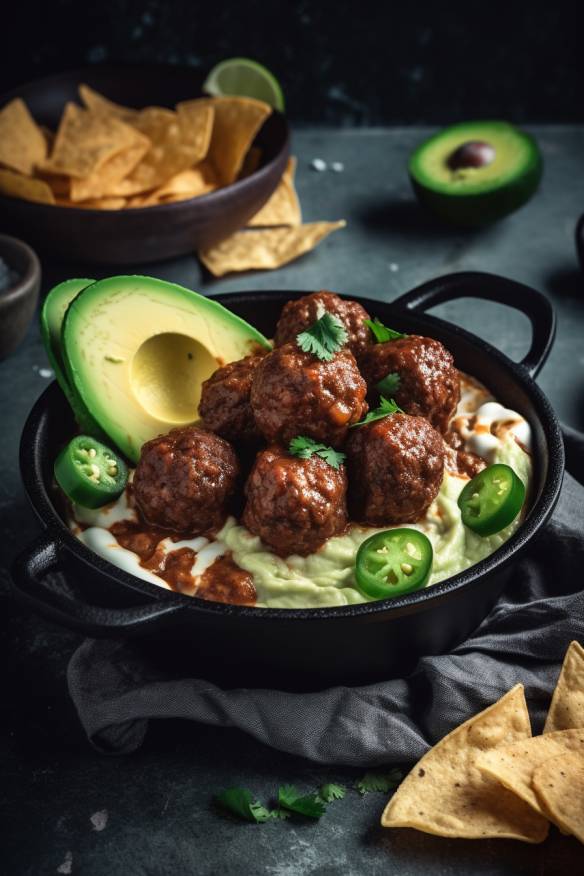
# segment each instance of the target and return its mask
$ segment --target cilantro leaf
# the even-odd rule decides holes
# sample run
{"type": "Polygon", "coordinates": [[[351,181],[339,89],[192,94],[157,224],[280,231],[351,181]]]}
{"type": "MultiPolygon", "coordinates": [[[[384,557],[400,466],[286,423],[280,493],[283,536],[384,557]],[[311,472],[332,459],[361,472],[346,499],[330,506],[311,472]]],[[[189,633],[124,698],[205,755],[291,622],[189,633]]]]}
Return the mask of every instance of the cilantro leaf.
{"type": "Polygon", "coordinates": [[[335,800],[339,800],[345,798],[346,790],[344,786],[332,783],[329,783],[322,786],[318,795],[323,802],[330,803],[335,800]]]}
{"type": "Polygon", "coordinates": [[[284,808],[307,817],[318,819],[326,812],[326,804],[321,800],[317,794],[300,795],[295,787],[288,785],[279,787],[278,796],[278,802],[280,806],[284,808]]]}
{"type": "Polygon", "coordinates": [[[408,336],[385,326],[377,316],[374,320],[367,319],[363,321],[371,331],[374,336],[377,343],[381,343],[402,338],[408,336]]]}
{"type": "Polygon", "coordinates": [[[335,353],[339,351],[347,341],[348,335],[346,328],[339,318],[325,311],[308,329],[297,335],[296,341],[301,350],[312,354],[322,361],[329,361],[333,359],[335,353]]]}
{"type": "Polygon", "coordinates": [[[245,820],[254,823],[262,823],[282,816],[276,813],[279,811],[271,811],[266,808],[258,801],[254,801],[252,795],[248,789],[235,787],[220,792],[216,798],[217,802],[225,809],[245,820]]]}
{"type": "Polygon", "coordinates": [[[290,454],[302,459],[308,459],[314,454],[318,455],[334,468],[338,470],[340,466],[346,458],[346,454],[335,450],[331,447],[317,442],[311,438],[306,436],[297,436],[291,440],[288,448],[290,454]]]}
{"type": "Polygon", "coordinates": [[[356,784],[357,790],[363,795],[369,792],[380,792],[387,793],[397,788],[403,778],[403,772],[395,767],[386,772],[367,772],[356,784]]]}
{"type": "Polygon", "coordinates": [[[401,380],[400,375],[396,372],[390,372],[381,380],[376,384],[376,388],[382,396],[385,396],[391,398],[399,388],[401,380]]]}
{"type": "Polygon", "coordinates": [[[372,422],[383,418],[394,413],[405,413],[396,403],[393,399],[389,400],[381,395],[379,407],[369,412],[364,419],[356,423],[352,424],[349,428],[353,428],[365,425],[372,422]]]}

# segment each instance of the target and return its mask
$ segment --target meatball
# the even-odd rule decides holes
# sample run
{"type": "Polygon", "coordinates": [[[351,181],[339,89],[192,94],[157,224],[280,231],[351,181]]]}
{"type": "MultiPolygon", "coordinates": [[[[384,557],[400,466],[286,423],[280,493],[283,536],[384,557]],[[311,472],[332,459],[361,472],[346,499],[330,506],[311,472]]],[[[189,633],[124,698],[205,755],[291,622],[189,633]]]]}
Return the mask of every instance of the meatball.
{"type": "Polygon", "coordinates": [[[399,377],[399,385],[392,396],[406,413],[427,418],[436,429],[446,433],[449,421],[456,409],[460,396],[460,378],[451,354],[440,342],[430,338],[412,335],[395,340],[372,345],[361,363],[361,369],[368,383],[370,404],[376,404],[380,394],[376,384],[390,373],[396,373],[399,377]]]}
{"type": "Polygon", "coordinates": [[[444,466],[444,446],[442,436],[423,418],[397,413],[353,430],[346,446],[349,483],[349,506],[352,519],[375,526],[413,522],[421,518],[438,493],[442,482],[444,466]]]}
{"type": "Polygon", "coordinates": [[[199,411],[205,427],[232,442],[252,443],[261,437],[257,428],[250,403],[250,394],[253,377],[262,355],[253,355],[228,364],[218,369],[203,383],[199,411]]]}
{"type": "Polygon", "coordinates": [[[277,325],[275,336],[275,346],[281,346],[286,343],[295,341],[297,335],[313,324],[318,318],[318,304],[322,305],[326,311],[340,319],[343,323],[348,333],[348,340],[346,345],[358,360],[372,343],[371,332],[363,321],[371,317],[358,301],[350,300],[344,300],[334,293],[323,290],[288,302],[284,307],[277,325]]]}
{"type": "Polygon", "coordinates": [[[178,532],[196,535],[221,526],[226,516],[226,507],[235,489],[239,473],[239,465],[233,448],[221,437],[193,426],[185,426],[151,440],[143,445],[133,481],[134,494],[143,516],[151,524],[178,532]]]}
{"type": "Polygon", "coordinates": [[[367,388],[350,350],[340,350],[331,361],[322,361],[311,354],[301,351],[295,344],[289,343],[277,348],[263,358],[256,369],[251,391],[251,404],[257,426],[268,441],[286,444],[294,437],[301,434],[332,445],[342,444],[350,424],[357,422],[367,410],[366,395],[367,388]]]}
{"type": "Polygon", "coordinates": [[[347,524],[346,496],[347,478],[343,465],[336,469],[315,454],[307,460],[294,457],[275,444],[260,452],[245,487],[247,499],[242,522],[251,532],[257,535],[279,555],[285,557],[295,553],[305,557],[314,552],[329,538],[343,532],[347,524]]]}

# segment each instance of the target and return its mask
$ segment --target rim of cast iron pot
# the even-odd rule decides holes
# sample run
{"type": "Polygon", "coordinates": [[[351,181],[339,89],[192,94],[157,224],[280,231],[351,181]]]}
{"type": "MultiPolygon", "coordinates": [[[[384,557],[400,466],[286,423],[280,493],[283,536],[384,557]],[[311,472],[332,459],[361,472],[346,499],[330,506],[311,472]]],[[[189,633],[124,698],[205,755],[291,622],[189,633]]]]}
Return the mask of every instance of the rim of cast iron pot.
{"type": "Polygon", "coordinates": [[[521,384],[529,396],[543,429],[548,449],[548,469],[540,494],[523,522],[509,540],[486,558],[443,581],[401,597],[342,606],[290,609],[240,606],[203,600],[196,597],[164,590],[156,585],[125,572],[102,558],[87,547],[71,532],[54,507],[43,479],[39,463],[46,455],[46,448],[39,446],[39,421],[44,414],[50,415],[50,396],[61,389],[55,381],[44,391],[34,406],[24,427],[20,447],[21,476],[36,513],[50,537],[97,570],[131,589],[159,599],[178,600],[197,612],[256,620],[304,621],[376,615],[382,613],[414,614],[432,602],[455,596],[457,592],[469,586],[478,578],[500,569],[511,562],[550,517],[558,499],[564,474],[563,440],[558,420],[548,399],[525,368],[477,336],[449,322],[433,316],[396,307],[405,320],[412,317],[429,325],[438,325],[466,339],[506,367],[515,382],[521,384]],[[34,464],[30,465],[31,450],[34,464]]]}

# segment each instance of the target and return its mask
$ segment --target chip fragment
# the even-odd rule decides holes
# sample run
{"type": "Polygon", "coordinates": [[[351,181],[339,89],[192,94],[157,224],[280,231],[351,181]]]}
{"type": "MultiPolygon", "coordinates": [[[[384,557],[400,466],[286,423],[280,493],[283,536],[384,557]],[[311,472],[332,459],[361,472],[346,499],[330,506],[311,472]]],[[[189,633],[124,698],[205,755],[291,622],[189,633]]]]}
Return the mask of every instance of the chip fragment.
{"type": "Polygon", "coordinates": [[[478,769],[477,762],[480,755],[517,741],[527,740],[532,736],[523,687],[519,684],[491,706],[453,730],[430,750],[409,773],[387,805],[380,820],[384,827],[412,827],[424,832],[442,836],[465,838],[512,838],[532,843],[543,842],[548,832],[548,822],[512,793],[478,769]]]}
{"type": "Polygon", "coordinates": [[[26,105],[22,99],[16,98],[4,106],[0,111],[0,165],[26,175],[32,175],[36,165],[41,163],[46,159],[47,151],[47,141],[42,131],[31,115],[26,105]]]}
{"type": "Polygon", "coordinates": [[[342,220],[337,222],[317,222],[291,227],[282,227],[263,229],[250,229],[237,232],[211,249],[199,253],[199,258],[214,276],[221,276],[234,271],[275,269],[314,249],[323,239],[335,230],[345,227],[346,223],[342,220]]]}
{"type": "Polygon", "coordinates": [[[61,119],[50,157],[40,166],[47,171],[82,178],[86,177],[98,170],[107,160],[136,142],[136,133],[133,128],[116,118],[95,113],[83,109],[72,103],[67,103],[61,119]]]}
{"type": "Polygon", "coordinates": [[[534,771],[532,783],[541,808],[548,818],[556,824],[561,831],[574,835],[581,843],[584,843],[584,757],[581,752],[570,752],[548,759],[534,771]]]}
{"type": "Polygon", "coordinates": [[[55,198],[51,189],[47,183],[42,180],[21,175],[10,170],[4,170],[0,169],[0,193],[8,196],[22,199],[34,202],[48,204],[55,204],[55,198]]]}
{"type": "Polygon", "coordinates": [[[572,641],[565,655],[561,671],[554,691],[544,728],[544,734],[559,730],[575,728],[584,728],[584,649],[578,641],[572,641]]]}
{"type": "Polygon", "coordinates": [[[252,227],[299,226],[302,220],[300,203],[294,185],[294,179],[296,167],[296,161],[295,157],[290,157],[283,175],[275,191],[261,209],[249,221],[247,226],[252,227]]]}
{"type": "Polygon", "coordinates": [[[477,759],[477,764],[480,770],[522,799],[537,813],[544,815],[532,786],[533,776],[536,769],[547,760],[564,753],[576,751],[584,755],[584,730],[570,729],[572,730],[557,731],[515,742],[510,745],[485,753],[477,759]]]}
{"type": "Polygon", "coordinates": [[[199,98],[192,101],[185,101],[177,105],[178,115],[187,113],[202,104],[212,105],[214,112],[214,122],[208,155],[223,185],[228,185],[237,179],[246,155],[257,133],[272,111],[271,107],[262,101],[249,98],[235,97],[222,97],[218,98],[199,98]]]}

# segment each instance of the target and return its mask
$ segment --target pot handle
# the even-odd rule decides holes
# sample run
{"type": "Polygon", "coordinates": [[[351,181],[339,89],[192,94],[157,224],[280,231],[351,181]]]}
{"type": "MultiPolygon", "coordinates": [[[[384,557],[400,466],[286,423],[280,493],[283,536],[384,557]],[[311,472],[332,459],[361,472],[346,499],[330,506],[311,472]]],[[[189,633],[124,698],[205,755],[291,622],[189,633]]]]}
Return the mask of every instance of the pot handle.
{"type": "Polygon", "coordinates": [[[428,281],[396,299],[391,303],[408,310],[419,310],[424,311],[439,304],[463,297],[475,298],[492,301],[509,306],[520,311],[530,319],[532,330],[532,337],[530,349],[520,364],[528,371],[531,377],[536,377],[548,356],[555,338],[556,324],[555,312],[549,300],[541,293],[516,281],[483,272],[459,272],[428,281]]]}
{"type": "Polygon", "coordinates": [[[17,599],[44,617],[59,624],[92,637],[132,636],[159,629],[186,606],[165,600],[153,601],[141,606],[118,608],[109,608],[89,604],[73,598],[62,589],[47,580],[47,573],[58,571],[60,563],[60,548],[58,540],[44,533],[39,539],[21,553],[14,562],[11,570],[14,594],[17,599]]]}

